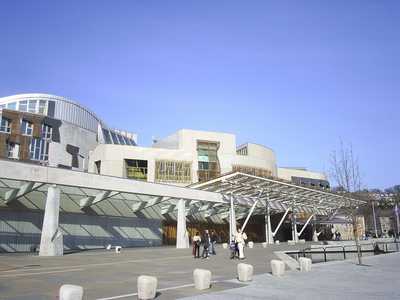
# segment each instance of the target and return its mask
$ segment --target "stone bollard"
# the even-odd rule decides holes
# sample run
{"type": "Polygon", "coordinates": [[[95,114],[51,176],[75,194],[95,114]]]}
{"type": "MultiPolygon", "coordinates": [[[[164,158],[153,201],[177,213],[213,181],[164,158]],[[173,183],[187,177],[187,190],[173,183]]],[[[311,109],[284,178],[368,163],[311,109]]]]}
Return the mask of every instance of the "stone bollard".
{"type": "Polygon", "coordinates": [[[251,248],[255,247],[254,246],[254,243],[251,241],[248,242],[248,247],[251,248]]]}
{"type": "Polygon", "coordinates": [[[137,281],[138,299],[144,299],[142,300],[149,299],[153,299],[156,297],[157,283],[157,277],[142,275],[138,277],[137,281]]]}
{"type": "Polygon", "coordinates": [[[300,271],[303,272],[307,272],[311,271],[312,260],[308,258],[302,257],[299,258],[300,271]]]}
{"type": "Polygon", "coordinates": [[[304,239],[299,239],[298,243],[301,244],[305,244],[306,240],[304,239]]]}
{"type": "Polygon", "coordinates": [[[116,246],[115,249],[115,253],[121,253],[121,251],[122,247],[120,246],[116,246]]]}
{"type": "Polygon", "coordinates": [[[284,275],[285,269],[285,265],[283,261],[279,260],[271,260],[271,264],[272,274],[273,276],[277,276],[279,277],[283,275],[284,275]]]}
{"type": "Polygon", "coordinates": [[[263,242],[262,245],[263,248],[267,248],[267,243],[265,242],[263,242]]]}
{"type": "Polygon", "coordinates": [[[237,266],[238,280],[244,282],[250,281],[252,280],[253,272],[253,266],[249,264],[239,263],[237,266]]]}
{"type": "Polygon", "coordinates": [[[228,248],[228,244],[227,243],[223,243],[222,245],[223,249],[227,249],[228,248]]]}
{"type": "Polygon", "coordinates": [[[193,273],[195,288],[199,290],[209,289],[211,285],[211,271],[203,269],[195,269],[193,272],[193,273]]]}
{"type": "Polygon", "coordinates": [[[279,245],[277,244],[280,244],[280,242],[281,241],[277,240],[276,239],[275,244],[279,245]]]}
{"type": "Polygon", "coordinates": [[[66,284],[65,284],[61,286],[59,290],[59,300],[82,300],[84,292],[82,287],[81,286],[66,284]]]}
{"type": "Polygon", "coordinates": [[[295,245],[296,244],[294,240],[289,240],[287,241],[288,245],[295,245]]]}

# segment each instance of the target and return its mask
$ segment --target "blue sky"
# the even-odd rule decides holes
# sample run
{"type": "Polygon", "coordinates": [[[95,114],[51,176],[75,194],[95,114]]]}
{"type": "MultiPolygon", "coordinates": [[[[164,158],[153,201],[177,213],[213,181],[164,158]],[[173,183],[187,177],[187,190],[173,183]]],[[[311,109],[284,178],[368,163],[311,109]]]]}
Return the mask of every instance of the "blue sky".
{"type": "Polygon", "coordinates": [[[237,134],[237,143],[255,142],[275,149],[279,166],[304,166],[314,170],[329,170],[329,154],[339,147],[340,139],[351,144],[359,159],[365,187],[383,188],[400,183],[400,138],[400,1],[370,1],[301,1],[131,1],[5,1],[0,1],[0,96],[29,92],[51,93],[72,98],[92,109],[111,126],[139,133],[140,145],[151,145],[151,136],[162,137],[182,128],[222,131],[237,134]]]}

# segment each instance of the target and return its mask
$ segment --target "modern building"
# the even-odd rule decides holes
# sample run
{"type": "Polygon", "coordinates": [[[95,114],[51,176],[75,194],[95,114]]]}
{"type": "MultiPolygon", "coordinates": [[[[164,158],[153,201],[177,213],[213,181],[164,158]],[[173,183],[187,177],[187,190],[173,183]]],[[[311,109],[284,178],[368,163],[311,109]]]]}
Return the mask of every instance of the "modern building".
{"type": "MultiPolygon", "coordinates": [[[[146,245],[144,232],[150,232],[152,245],[158,245],[176,236],[176,203],[167,199],[177,199],[176,195],[180,190],[183,195],[192,195],[197,204],[205,199],[190,190],[200,183],[209,182],[230,174],[238,173],[271,180],[269,184],[285,182],[286,186],[303,186],[308,195],[318,191],[336,199],[329,193],[329,183],[324,173],[308,171],[304,168],[278,168],[276,154],[272,149],[258,144],[248,143],[237,146],[235,134],[184,129],[156,141],[149,147],[138,146],[136,134],[110,128],[93,112],[74,101],[58,96],[43,94],[23,94],[0,98],[0,159],[7,161],[7,167],[14,161],[29,163],[31,172],[45,172],[43,168],[51,167],[80,171],[63,175],[74,177],[73,186],[62,187],[60,207],[60,225],[69,249],[102,247],[107,243],[117,242],[125,246],[146,245]],[[172,198],[151,191],[165,190],[168,196],[169,190],[164,185],[177,186],[172,198]],[[147,183],[150,191],[138,196],[130,190],[141,190],[138,183],[147,183]],[[115,181],[127,192],[105,188],[115,181]],[[91,188],[81,187],[79,177],[88,178],[91,188]],[[94,180],[101,182],[104,187],[97,190],[94,180]]],[[[60,174],[55,171],[55,181],[33,182],[31,174],[26,174],[25,179],[6,178],[7,172],[3,171],[4,178],[0,178],[0,199],[5,200],[0,205],[0,238],[9,241],[6,246],[0,246],[0,251],[25,251],[38,242],[37,232],[41,227],[45,205],[45,196],[49,185],[59,183],[60,174]],[[29,237],[21,236],[20,232],[26,231],[29,237]],[[23,246],[18,246],[18,241],[23,240],[23,246]]],[[[226,211],[222,216],[214,206],[202,203],[204,207],[196,206],[195,212],[206,212],[188,217],[188,225],[193,228],[214,227],[224,231],[226,226],[226,211]]],[[[265,226],[263,217],[248,225],[262,231],[265,226]]],[[[19,163],[17,170],[25,170],[19,163]]]]}
{"type": "Polygon", "coordinates": [[[117,144],[135,146],[137,137],[135,134],[108,128],[106,124],[91,111],[76,102],[62,97],[44,94],[23,94],[0,98],[0,116],[1,120],[0,131],[0,157],[13,159],[57,167],[68,168],[76,170],[87,170],[90,151],[94,150],[98,144],[117,144]]]}

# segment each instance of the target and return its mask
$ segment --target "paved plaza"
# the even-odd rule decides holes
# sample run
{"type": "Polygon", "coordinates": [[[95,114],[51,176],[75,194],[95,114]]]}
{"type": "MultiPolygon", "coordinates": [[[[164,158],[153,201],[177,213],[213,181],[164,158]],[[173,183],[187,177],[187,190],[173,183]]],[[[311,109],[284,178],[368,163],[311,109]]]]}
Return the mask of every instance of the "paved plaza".
{"type": "MultiPolygon", "coordinates": [[[[240,283],[224,282],[236,277],[236,268],[238,261],[229,260],[229,250],[217,247],[217,255],[207,259],[193,259],[190,249],[176,249],[172,247],[156,247],[152,248],[141,248],[123,249],[121,254],[115,254],[113,250],[90,251],[66,255],[62,257],[45,257],[21,255],[0,255],[0,299],[14,300],[31,299],[39,300],[56,299],[59,287],[63,284],[75,284],[83,286],[85,290],[86,299],[129,299],[134,297],[137,290],[137,276],[142,275],[152,275],[158,278],[159,299],[174,299],[187,296],[196,295],[203,292],[196,291],[193,286],[193,269],[198,268],[204,268],[212,271],[214,283],[212,289],[205,292],[216,291],[244,286],[240,283]],[[126,297],[112,298],[121,295],[131,295],[126,297]]],[[[252,249],[246,248],[247,262],[253,265],[255,274],[262,274],[270,271],[269,260],[278,258],[273,253],[284,249],[299,249],[299,246],[273,245],[268,248],[263,248],[259,243],[252,249]]]]}
{"type": "Polygon", "coordinates": [[[207,259],[193,259],[189,249],[177,249],[169,247],[123,249],[120,255],[113,251],[99,250],[71,254],[60,257],[42,257],[17,254],[0,255],[0,299],[14,300],[31,299],[39,300],[57,299],[59,287],[63,284],[75,284],[83,286],[85,290],[85,299],[137,299],[137,276],[142,275],[152,275],[158,278],[158,299],[175,299],[179,298],[204,300],[209,299],[371,299],[400,299],[400,277],[398,271],[400,267],[400,253],[367,257],[363,258],[364,266],[357,266],[353,259],[342,261],[314,264],[311,273],[301,273],[297,271],[289,271],[281,278],[273,277],[270,273],[270,259],[282,258],[279,251],[300,249],[311,245],[308,243],[301,246],[273,245],[263,249],[259,243],[252,249],[246,248],[246,262],[254,266],[255,277],[251,283],[239,283],[236,278],[236,268],[238,261],[229,260],[229,251],[218,246],[217,255],[207,259]],[[212,288],[204,291],[195,290],[193,284],[193,271],[196,267],[212,270],[212,288]]]}
{"type": "Polygon", "coordinates": [[[316,264],[312,265],[312,271],[307,273],[303,273],[296,271],[287,272],[282,278],[273,277],[271,274],[266,274],[256,275],[251,283],[245,287],[204,295],[186,298],[184,300],[204,300],[215,299],[219,300],[246,299],[268,299],[281,300],[294,299],[298,300],[323,299],[361,299],[365,300],[374,299],[400,299],[400,253],[392,253],[392,254],[364,257],[362,266],[356,265],[354,260],[339,261],[316,264]]]}

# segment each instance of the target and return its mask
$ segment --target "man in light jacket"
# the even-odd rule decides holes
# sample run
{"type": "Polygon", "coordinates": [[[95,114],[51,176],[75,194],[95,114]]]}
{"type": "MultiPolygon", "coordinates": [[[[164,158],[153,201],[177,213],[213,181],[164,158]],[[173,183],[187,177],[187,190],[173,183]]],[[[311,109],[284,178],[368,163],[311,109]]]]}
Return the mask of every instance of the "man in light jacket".
{"type": "Polygon", "coordinates": [[[238,245],[239,253],[239,259],[245,259],[244,252],[245,239],[246,240],[247,240],[247,236],[246,233],[242,233],[241,229],[238,229],[236,234],[235,237],[235,241],[238,245]]]}

